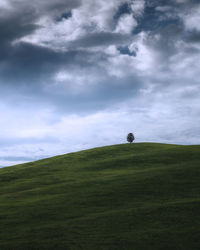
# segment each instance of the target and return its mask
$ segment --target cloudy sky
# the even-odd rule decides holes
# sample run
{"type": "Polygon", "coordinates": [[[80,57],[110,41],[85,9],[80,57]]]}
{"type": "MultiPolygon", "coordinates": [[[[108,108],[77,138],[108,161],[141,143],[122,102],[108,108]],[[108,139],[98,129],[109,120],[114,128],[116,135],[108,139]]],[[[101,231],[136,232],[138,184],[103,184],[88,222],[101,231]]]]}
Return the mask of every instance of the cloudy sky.
{"type": "Polygon", "coordinates": [[[65,153],[99,146],[112,144],[125,143],[127,133],[131,132],[135,134],[137,142],[147,141],[168,143],[189,144],[200,144],[200,138],[200,27],[200,0],[62,0],[0,0],[0,166],[5,166],[65,153]]]}

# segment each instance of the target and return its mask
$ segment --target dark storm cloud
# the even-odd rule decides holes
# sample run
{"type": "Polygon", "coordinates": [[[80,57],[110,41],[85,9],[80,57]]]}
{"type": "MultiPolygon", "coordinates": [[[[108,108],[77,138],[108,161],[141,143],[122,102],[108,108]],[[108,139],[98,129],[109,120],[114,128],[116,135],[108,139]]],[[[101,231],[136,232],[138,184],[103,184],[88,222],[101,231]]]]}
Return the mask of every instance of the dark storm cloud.
{"type": "Polygon", "coordinates": [[[189,7],[193,6],[200,3],[199,2],[198,0],[169,0],[159,1],[161,0],[145,0],[146,7],[150,7],[155,8],[158,6],[169,6],[182,8],[183,6],[185,9],[185,6],[189,7]]]}
{"type": "MultiPolygon", "coordinates": [[[[129,98],[137,95],[138,90],[142,83],[138,77],[127,77],[123,79],[123,85],[121,84],[121,80],[116,77],[111,77],[109,76],[97,86],[91,87],[89,93],[83,94],[82,92],[73,94],[66,89],[59,91],[53,91],[47,92],[44,90],[53,84],[52,78],[57,71],[61,69],[71,71],[71,70],[84,69],[89,70],[93,68],[96,61],[107,62],[107,58],[102,53],[93,53],[81,51],[57,52],[50,49],[26,43],[20,43],[19,45],[11,46],[7,53],[4,67],[0,69],[1,93],[1,98],[5,101],[7,100],[11,103],[17,103],[23,106],[27,101],[35,102],[35,105],[39,107],[41,105],[47,106],[56,105],[56,110],[58,107],[58,112],[65,112],[69,113],[78,112],[82,113],[94,112],[114,103],[117,101],[123,101],[124,98],[129,98]]],[[[105,74],[107,73],[98,69],[95,74],[105,74]]],[[[114,37],[124,37],[118,35],[114,37]]]]}
{"type": "MultiPolygon", "coordinates": [[[[0,57],[2,67],[0,68],[1,75],[0,79],[2,84],[6,83],[5,92],[9,85],[18,86],[19,91],[26,91],[30,94],[39,96],[59,103],[65,107],[70,104],[76,106],[78,101],[84,103],[86,109],[89,109],[90,103],[96,100],[97,105],[91,105],[94,107],[100,106],[107,101],[122,100],[126,95],[130,97],[128,89],[132,89],[136,93],[142,84],[136,77],[123,79],[124,85],[113,86],[113,82],[119,82],[122,80],[108,76],[106,81],[102,81],[101,88],[98,87],[92,92],[86,96],[66,94],[63,98],[56,94],[45,94],[42,87],[52,83],[52,79],[58,70],[64,69],[69,71],[81,68],[87,68],[94,67],[96,62],[97,69],[99,62],[107,62],[106,54],[99,52],[94,52],[79,50],[84,48],[88,49],[92,48],[112,45],[116,45],[121,54],[132,56],[137,56],[137,52],[129,50],[128,45],[135,36],[109,32],[98,32],[88,33],[68,44],[69,51],[65,52],[57,51],[47,48],[23,42],[12,45],[11,43],[17,39],[32,33],[41,27],[35,25],[37,19],[48,12],[50,16],[53,13],[63,19],[67,19],[72,17],[70,10],[79,7],[81,3],[80,1],[59,1],[55,2],[37,1],[28,6],[26,2],[21,2],[20,8],[7,12],[8,15],[3,15],[0,19],[1,50],[0,57]],[[68,8],[69,12],[62,12],[68,8]],[[137,84],[131,84],[134,80],[137,84]],[[106,94],[109,93],[110,99],[106,94]],[[130,84],[124,84],[128,81],[130,84]]],[[[172,1],[166,1],[165,4],[158,1],[146,1],[144,15],[138,19],[138,25],[134,34],[144,31],[148,31],[148,44],[160,52],[160,61],[164,58],[167,62],[167,58],[176,53],[176,40],[183,40],[189,43],[199,41],[199,32],[195,32],[185,33],[183,23],[177,13],[186,9],[183,3],[181,9],[177,9],[179,4],[172,1]],[[156,10],[156,7],[168,5],[174,7],[169,16],[156,10]],[[159,34],[159,38],[155,40],[156,34],[159,34]]],[[[123,3],[119,8],[114,18],[118,19],[121,15],[130,13],[130,7],[127,3],[123,3]]],[[[99,69],[96,70],[96,74],[106,74],[99,69]]],[[[195,5],[197,1],[192,1],[189,6],[195,5]]],[[[17,8],[17,2],[13,1],[13,6],[17,8]]],[[[163,64],[167,68],[167,63],[163,64]]]]}
{"type": "MultiPolygon", "coordinates": [[[[139,90],[143,84],[138,76],[132,77],[127,77],[123,78],[123,85],[120,80],[116,77],[111,77],[107,76],[106,80],[102,80],[100,84],[96,86],[91,86],[89,91],[85,93],[79,91],[74,93],[70,91],[65,87],[64,88],[57,86],[55,88],[51,87],[50,91],[46,92],[45,89],[39,88],[36,85],[34,81],[30,81],[29,84],[18,84],[13,85],[12,89],[8,88],[3,88],[1,91],[1,100],[4,100],[5,104],[8,100],[8,102],[13,105],[16,103],[23,108],[25,104],[26,108],[33,105],[37,108],[44,107],[53,107],[57,114],[61,113],[74,114],[72,113],[87,114],[92,113],[113,105],[117,102],[121,102],[125,99],[127,100],[134,97],[138,95],[139,90]]],[[[45,81],[49,83],[44,85],[48,86],[52,84],[52,79],[46,75],[45,81]]],[[[102,74],[106,74],[106,72],[102,72],[102,74]]],[[[100,75],[100,72],[96,73],[100,75]]]]}
{"type": "MultiPolygon", "coordinates": [[[[24,74],[31,75],[31,71],[33,68],[33,75],[35,71],[40,72],[39,65],[41,65],[41,71],[44,70],[46,64],[50,67],[49,70],[52,70],[53,65],[59,65],[68,62],[68,55],[61,55],[61,53],[54,52],[44,48],[26,44],[22,44],[18,46],[11,46],[10,43],[15,40],[33,32],[34,31],[39,28],[35,23],[38,18],[45,13],[54,12],[58,11],[61,18],[67,18],[71,17],[71,12],[63,12],[64,9],[71,9],[79,7],[83,3],[79,0],[75,1],[68,1],[61,0],[57,1],[35,1],[31,3],[27,3],[24,1],[10,1],[15,8],[11,11],[7,11],[7,13],[0,18],[0,37],[1,49],[0,58],[2,61],[5,57],[6,62],[9,66],[9,61],[13,68],[16,66],[16,71],[20,70],[20,66],[24,74]]],[[[164,15],[154,9],[158,6],[170,5],[173,7],[180,5],[174,1],[168,1],[162,2],[157,0],[151,1],[147,0],[144,15],[139,19],[137,28],[135,32],[136,33],[143,31],[150,31],[152,35],[157,33],[162,36],[158,45],[163,49],[165,43],[169,47],[164,49],[169,50],[172,46],[174,40],[170,41],[171,37],[175,40],[180,38],[183,27],[179,17],[176,15],[172,15],[167,20],[160,18],[164,15]]],[[[89,33],[75,40],[71,45],[71,49],[74,51],[78,47],[87,48],[112,44],[123,45],[130,41],[133,37],[109,32],[102,32],[100,33],[89,33]]],[[[130,13],[130,9],[129,4],[125,3],[120,6],[116,15],[118,18],[125,13],[130,13]]],[[[199,32],[194,32],[186,36],[188,42],[199,42],[199,32]]],[[[197,4],[198,1],[193,0],[188,3],[190,6],[197,4]]],[[[170,11],[175,12],[179,10],[175,9],[170,11]]],[[[71,60],[73,61],[73,51],[72,53],[71,60]]]]}
{"type": "Polygon", "coordinates": [[[102,46],[106,46],[115,44],[118,45],[125,44],[129,42],[130,42],[131,39],[130,36],[125,35],[117,33],[106,32],[102,32],[100,33],[96,33],[88,34],[82,37],[71,43],[71,47],[74,48],[79,47],[84,48],[88,48],[102,46]]]}
{"type": "Polygon", "coordinates": [[[7,1],[11,4],[12,8],[4,9],[1,10],[0,21],[0,41],[2,53],[7,47],[8,51],[11,48],[7,46],[13,41],[26,35],[30,34],[38,28],[40,28],[36,23],[38,19],[45,15],[50,15],[52,13],[59,17],[64,18],[68,15],[69,16],[70,11],[74,8],[80,6],[81,2],[78,0],[67,1],[63,0],[57,1],[42,1],[34,1],[30,2],[20,1],[7,1]]]}
{"type": "Polygon", "coordinates": [[[35,81],[35,85],[46,77],[47,77],[57,70],[58,68],[64,64],[66,65],[73,62],[76,55],[76,52],[71,51],[71,52],[62,53],[58,53],[50,49],[34,45],[27,43],[22,43],[13,46],[9,46],[6,52],[6,57],[4,60],[5,65],[2,70],[1,77],[11,83],[22,84],[27,81],[28,86],[30,82],[35,81]]]}
{"type": "Polygon", "coordinates": [[[127,100],[137,96],[139,88],[143,85],[139,77],[135,76],[136,77],[127,77],[123,79],[123,86],[120,80],[116,77],[107,77],[105,81],[101,81],[101,84],[95,87],[90,87],[90,92],[82,94],[82,92],[73,94],[69,93],[62,96],[58,93],[51,94],[51,99],[58,104],[58,108],[57,112],[65,112],[69,113],[78,112],[82,114],[86,114],[93,113],[100,110],[104,109],[109,106],[111,106],[117,102],[121,102],[125,99],[127,100]]]}
{"type": "Polygon", "coordinates": [[[169,25],[175,25],[179,26],[181,22],[180,17],[176,14],[181,10],[177,9],[177,8],[175,3],[173,1],[173,4],[169,1],[162,2],[158,1],[146,1],[146,3],[144,11],[144,15],[140,18],[138,20],[138,25],[134,32],[134,34],[136,34],[142,31],[158,32],[159,33],[162,28],[164,28],[169,25]],[[169,11],[158,11],[158,7],[159,8],[167,7],[165,6],[169,7],[169,11]]]}
{"type": "MultiPolygon", "coordinates": [[[[28,43],[22,42],[16,44],[12,44],[13,41],[34,32],[39,26],[35,25],[37,18],[50,10],[63,11],[65,4],[63,0],[55,4],[51,1],[47,6],[45,2],[39,2],[36,10],[35,3],[30,5],[26,11],[25,8],[26,4],[21,4],[21,11],[9,12],[0,19],[1,42],[5,45],[2,49],[0,58],[1,62],[0,74],[1,96],[3,100],[7,99],[12,103],[27,103],[26,99],[36,101],[38,106],[45,102],[47,106],[53,103],[61,110],[67,112],[97,110],[106,107],[108,103],[112,104],[116,100],[122,100],[126,97],[135,95],[139,80],[135,78],[135,82],[133,85],[133,78],[124,79],[124,85],[116,84],[120,80],[113,77],[109,77],[96,88],[92,88],[91,92],[84,95],[80,93],[76,94],[66,92],[63,96],[58,92],[45,92],[45,88],[52,84],[54,74],[59,70],[63,69],[71,71],[77,68],[89,68],[93,66],[96,60],[106,61],[107,59],[103,54],[80,51],[77,50],[78,47],[84,47],[88,48],[113,44],[123,44],[130,40],[129,36],[106,32],[90,34],[75,41],[70,51],[66,52],[62,52],[28,43]]],[[[78,7],[79,1],[72,2],[68,1],[68,8],[78,7]]],[[[61,14],[62,18],[68,18],[70,15],[61,14]]],[[[97,70],[98,75],[100,70],[97,70]]]]}
{"type": "MultiPolygon", "coordinates": [[[[12,92],[22,92],[29,96],[33,96],[40,102],[55,103],[62,110],[69,112],[75,110],[85,110],[87,111],[100,109],[122,100],[136,95],[139,90],[143,85],[142,80],[136,76],[120,78],[108,76],[106,80],[103,80],[99,86],[95,87],[90,87],[90,92],[86,94],[79,93],[73,94],[66,90],[64,94],[60,95],[59,91],[51,93],[43,90],[53,83],[53,77],[57,71],[62,70],[73,71],[78,73],[80,68],[90,70],[96,64],[95,75],[107,75],[99,66],[100,61],[102,64],[107,63],[107,56],[102,52],[93,52],[89,51],[90,48],[101,47],[112,45],[116,45],[121,54],[137,57],[137,51],[130,51],[128,45],[134,38],[134,36],[110,32],[89,32],[85,35],[76,39],[68,45],[68,51],[66,52],[51,49],[23,42],[12,45],[11,42],[32,33],[41,27],[35,25],[37,19],[42,16],[48,14],[61,19],[67,19],[72,17],[71,9],[79,7],[82,3],[79,1],[49,1],[36,1],[29,5],[25,2],[21,2],[21,8],[17,8],[17,2],[13,2],[13,6],[16,7],[14,12],[10,11],[0,19],[0,27],[1,43],[4,45],[0,54],[1,66],[0,84],[8,86],[2,88],[2,93],[9,93],[9,85],[14,86],[12,92]],[[83,51],[84,47],[88,51],[83,51]]],[[[175,45],[177,40],[184,39],[184,29],[182,21],[178,15],[177,3],[173,1],[166,1],[164,4],[159,1],[146,1],[144,13],[142,17],[137,18],[138,25],[134,33],[136,34],[144,31],[148,32],[148,44],[160,52],[160,60],[167,62],[167,58],[176,53],[176,49],[175,45]],[[174,7],[169,17],[161,12],[157,11],[155,7],[169,5],[174,7]],[[159,34],[159,39],[155,40],[156,34],[159,34]]],[[[113,18],[118,19],[125,14],[130,14],[130,7],[126,2],[119,7],[117,12],[113,18]]],[[[193,33],[189,36],[185,35],[187,42],[193,42],[199,39],[198,34],[193,33]]],[[[163,67],[168,67],[167,63],[163,63],[163,67]]],[[[194,0],[192,4],[196,4],[194,0]]],[[[186,7],[181,7],[181,10],[186,7]]]]}
{"type": "MultiPolygon", "coordinates": [[[[31,33],[39,27],[34,23],[36,19],[34,13],[28,11],[24,12],[23,13],[23,8],[20,13],[19,9],[15,11],[10,11],[0,16],[0,63],[5,63],[5,62],[9,64],[11,62],[9,62],[12,58],[10,55],[12,54],[13,50],[12,42],[22,37],[31,33]]],[[[20,61],[20,56],[18,58],[20,61]]]]}
{"type": "MultiPolygon", "coordinates": [[[[1,48],[0,59],[5,63],[2,74],[4,80],[8,79],[12,80],[31,79],[45,77],[49,72],[53,73],[60,67],[65,65],[79,63],[74,61],[76,54],[75,50],[78,48],[90,48],[94,47],[112,45],[112,44],[125,46],[131,41],[132,37],[127,35],[118,34],[109,32],[93,33],[88,33],[72,42],[69,46],[73,52],[63,53],[57,52],[44,48],[24,43],[17,46],[12,46],[11,42],[28,34],[30,34],[34,31],[39,28],[35,23],[38,18],[45,13],[60,12],[61,18],[67,18],[71,17],[71,12],[63,12],[64,9],[69,9],[76,8],[83,4],[79,1],[67,1],[61,0],[59,1],[35,1],[29,4],[21,1],[20,6],[18,1],[12,1],[15,12],[11,11],[2,17],[0,19],[0,24],[1,48]],[[11,70],[14,74],[10,74],[11,70]]],[[[155,45],[158,49],[163,50],[164,54],[170,53],[174,53],[174,41],[181,37],[183,30],[183,26],[178,15],[172,15],[167,20],[160,18],[164,15],[154,9],[158,6],[164,6],[164,2],[156,1],[146,1],[146,5],[143,17],[138,20],[138,26],[135,31],[136,34],[142,31],[149,31],[150,33],[149,37],[153,39],[153,35],[160,34],[160,39],[155,45]]],[[[119,8],[116,14],[117,18],[126,13],[130,13],[130,8],[128,4],[124,3],[119,8]]],[[[197,42],[199,39],[199,33],[194,33],[187,37],[188,42],[197,42]]],[[[177,6],[177,4],[173,1],[165,1],[165,5],[177,6]]],[[[196,4],[196,1],[192,1],[189,5],[196,4]]],[[[85,59],[85,64],[88,64],[85,59]]]]}
{"type": "Polygon", "coordinates": [[[185,36],[186,41],[190,43],[200,43],[200,31],[193,30],[193,31],[188,32],[185,36]]]}
{"type": "Polygon", "coordinates": [[[12,4],[13,8],[18,9],[23,9],[26,13],[27,9],[30,10],[31,10],[39,17],[43,16],[44,15],[52,15],[54,16],[63,12],[64,11],[68,10],[69,11],[80,6],[81,4],[81,0],[56,0],[58,1],[51,0],[45,1],[47,0],[35,0],[30,2],[14,0],[10,0],[12,1],[7,1],[10,2],[12,4]]]}
{"type": "Polygon", "coordinates": [[[1,44],[3,44],[8,43],[16,39],[26,35],[33,32],[38,26],[33,23],[34,19],[34,17],[31,17],[28,12],[26,15],[22,15],[22,13],[11,13],[13,14],[7,17],[0,17],[0,40],[1,44]]]}
{"type": "Polygon", "coordinates": [[[158,51],[160,51],[160,56],[165,58],[166,61],[170,56],[174,55],[177,51],[176,42],[182,40],[184,35],[184,28],[182,24],[182,22],[176,22],[174,23],[169,23],[162,26],[157,27],[157,29],[149,33],[149,39],[148,43],[158,51]],[[158,33],[159,35],[159,36],[156,41],[155,38],[158,33]]]}
{"type": "Polygon", "coordinates": [[[79,7],[81,4],[81,0],[57,0],[56,2],[53,0],[47,2],[46,0],[40,1],[42,0],[38,1],[37,2],[37,6],[41,7],[48,13],[50,11],[61,11],[66,9],[70,10],[79,7]]]}

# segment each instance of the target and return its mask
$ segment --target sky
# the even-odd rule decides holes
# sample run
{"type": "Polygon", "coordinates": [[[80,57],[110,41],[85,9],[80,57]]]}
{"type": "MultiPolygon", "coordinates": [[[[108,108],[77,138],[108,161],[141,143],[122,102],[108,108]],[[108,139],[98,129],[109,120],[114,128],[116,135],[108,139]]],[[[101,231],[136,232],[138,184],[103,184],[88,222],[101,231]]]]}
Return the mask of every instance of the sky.
{"type": "Polygon", "coordinates": [[[22,0],[0,0],[0,166],[7,166],[80,150],[107,145],[126,143],[126,137],[129,132],[134,133],[137,142],[156,142],[188,145],[193,144],[200,144],[200,31],[200,0],[61,0],[34,0],[30,1],[22,0]]]}

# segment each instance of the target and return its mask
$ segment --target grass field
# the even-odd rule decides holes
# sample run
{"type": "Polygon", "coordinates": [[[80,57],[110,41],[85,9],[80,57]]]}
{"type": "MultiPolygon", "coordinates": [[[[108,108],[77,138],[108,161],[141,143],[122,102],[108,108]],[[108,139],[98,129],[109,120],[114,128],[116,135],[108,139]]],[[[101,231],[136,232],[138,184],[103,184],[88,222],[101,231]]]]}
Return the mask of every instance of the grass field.
{"type": "Polygon", "coordinates": [[[100,250],[175,250],[200,250],[200,146],[184,146],[150,143],[138,143],[136,144],[124,144],[93,149],[55,157],[34,162],[0,169],[0,249],[19,250],[28,249],[100,250]]]}

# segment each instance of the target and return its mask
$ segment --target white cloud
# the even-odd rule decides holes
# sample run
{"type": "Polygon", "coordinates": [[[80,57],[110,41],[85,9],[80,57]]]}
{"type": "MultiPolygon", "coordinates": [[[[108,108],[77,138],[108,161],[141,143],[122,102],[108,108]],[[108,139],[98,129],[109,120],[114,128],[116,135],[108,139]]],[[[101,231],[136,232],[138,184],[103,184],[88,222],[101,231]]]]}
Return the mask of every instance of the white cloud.
{"type": "Polygon", "coordinates": [[[133,17],[132,15],[127,15],[129,14],[121,16],[118,22],[118,24],[116,28],[115,32],[127,34],[131,34],[131,33],[136,26],[137,26],[137,22],[133,17]]]}
{"type": "Polygon", "coordinates": [[[136,51],[136,57],[127,55],[120,54],[119,51],[115,50],[112,46],[110,49],[110,57],[107,64],[105,64],[105,68],[107,69],[108,74],[118,77],[123,78],[123,77],[132,76],[148,77],[154,74],[155,74],[156,69],[157,65],[157,52],[153,50],[149,45],[148,47],[147,40],[148,36],[147,33],[143,32],[138,35],[134,37],[134,38],[131,44],[130,42],[129,48],[130,52],[135,51],[136,51]]]}
{"type": "Polygon", "coordinates": [[[96,71],[92,71],[92,69],[75,69],[77,70],[66,71],[68,70],[64,71],[63,70],[56,73],[53,80],[53,84],[48,86],[48,91],[61,91],[61,92],[65,91],[73,93],[85,93],[89,92],[96,86],[105,80],[105,76],[103,75],[98,74],[96,71]]]}
{"type": "Polygon", "coordinates": [[[175,75],[181,77],[186,80],[191,84],[196,84],[198,80],[200,60],[199,53],[187,53],[189,52],[191,48],[195,48],[199,46],[195,44],[188,44],[182,41],[176,43],[176,54],[175,54],[170,58],[169,65],[170,71],[175,75]]]}
{"type": "Polygon", "coordinates": [[[133,15],[136,16],[141,16],[143,14],[145,6],[145,0],[136,0],[132,2],[131,3],[130,5],[133,12],[133,15]]]}
{"type": "Polygon", "coordinates": [[[193,9],[183,15],[182,17],[185,24],[186,29],[191,30],[195,30],[200,31],[200,25],[199,27],[200,19],[200,7],[193,9]]]}
{"type": "MultiPolygon", "coordinates": [[[[91,1],[87,0],[82,3],[79,7],[72,10],[72,17],[68,19],[64,19],[60,22],[56,22],[51,16],[45,16],[36,22],[41,28],[37,29],[34,33],[17,41],[24,41],[28,42],[42,46],[50,47],[53,49],[63,50],[67,50],[68,46],[68,43],[77,39],[85,34],[93,32],[98,32],[107,31],[111,32],[115,30],[114,21],[113,17],[121,3],[123,2],[122,0],[112,1],[107,2],[106,0],[94,1],[91,5],[91,1]]],[[[136,22],[129,17],[131,24],[127,23],[128,27],[124,27],[124,31],[130,29],[129,25],[133,26],[136,22]]]]}
{"type": "Polygon", "coordinates": [[[130,6],[132,10],[132,14],[128,15],[129,14],[122,15],[118,21],[117,26],[115,22],[114,17],[117,12],[120,5],[125,2],[122,0],[115,0],[109,1],[104,0],[91,2],[90,0],[82,1],[82,4],[76,8],[72,9],[72,17],[67,19],[63,19],[59,22],[55,21],[55,14],[53,19],[51,15],[44,15],[35,23],[40,27],[35,32],[16,41],[17,42],[23,41],[31,43],[42,46],[49,47],[56,50],[68,50],[71,43],[72,42],[89,33],[108,32],[117,32],[123,34],[131,34],[134,29],[137,25],[137,21],[134,17],[142,16],[143,12],[145,3],[143,0],[131,2],[129,2],[130,6]]]}
{"type": "Polygon", "coordinates": [[[10,3],[6,0],[1,0],[0,3],[0,8],[5,8],[6,9],[10,7],[10,3]]]}
{"type": "Polygon", "coordinates": [[[56,22],[47,17],[40,19],[37,23],[41,28],[37,30],[32,34],[25,37],[17,41],[20,42],[20,41],[29,42],[38,45],[42,46],[49,47],[52,49],[59,50],[66,50],[68,46],[68,42],[70,42],[85,34],[87,32],[80,25],[79,27],[79,22],[78,22],[73,18],[66,20],[65,19],[60,22],[56,22]]]}
{"type": "Polygon", "coordinates": [[[156,7],[156,10],[161,12],[165,12],[171,10],[172,8],[172,6],[166,6],[168,5],[164,6],[160,6],[156,7]]]}

